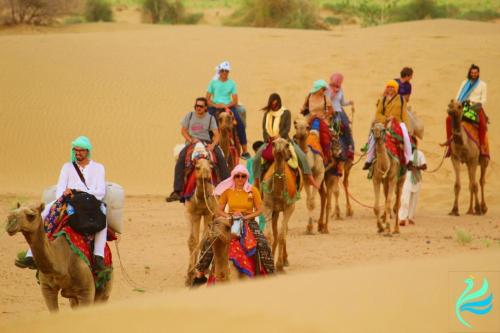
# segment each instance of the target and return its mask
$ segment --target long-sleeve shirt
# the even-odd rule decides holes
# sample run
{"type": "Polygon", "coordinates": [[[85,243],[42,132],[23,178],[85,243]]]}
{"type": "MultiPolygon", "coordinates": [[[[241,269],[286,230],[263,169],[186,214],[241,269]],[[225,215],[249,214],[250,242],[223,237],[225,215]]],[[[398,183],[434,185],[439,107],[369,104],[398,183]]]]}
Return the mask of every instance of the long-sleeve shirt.
{"type": "Polygon", "coordinates": [[[341,89],[333,96],[332,90],[327,90],[326,95],[330,98],[332,105],[334,111],[339,112],[343,111],[343,107],[349,105],[350,105],[350,101],[346,102],[345,100],[344,93],[342,89],[341,89]]]}
{"type": "Polygon", "coordinates": [[[406,108],[406,101],[401,96],[396,94],[395,96],[391,97],[382,97],[378,100],[377,104],[376,121],[381,123],[385,123],[386,119],[391,116],[398,120],[400,122],[404,122],[408,129],[410,125],[406,108]]]}
{"type": "MultiPolygon", "coordinates": [[[[473,103],[480,103],[484,106],[486,104],[487,100],[487,85],[484,81],[480,80],[479,81],[472,91],[467,99],[471,101],[473,103]]],[[[461,85],[458,91],[455,99],[458,100],[461,92],[468,80],[464,80],[461,85]]]]}
{"type": "Polygon", "coordinates": [[[67,188],[86,192],[95,196],[99,200],[103,200],[106,191],[105,174],[105,170],[103,165],[91,160],[88,165],[83,168],[79,167],[85,179],[88,189],[81,180],[72,163],[65,163],[61,170],[56,190],[56,198],[59,198],[67,188]]]}
{"type": "MultiPolygon", "coordinates": [[[[283,113],[279,119],[278,118],[279,124],[279,136],[284,139],[289,140],[289,134],[291,127],[291,113],[289,110],[285,109],[283,113]]],[[[262,123],[263,135],[264,141],[268,141],[270,137],[270,132],[269,134],[266,128],[266,120],[269,112],[272,112],[270,111],[266,111],[264,115],[262,123]]]]}

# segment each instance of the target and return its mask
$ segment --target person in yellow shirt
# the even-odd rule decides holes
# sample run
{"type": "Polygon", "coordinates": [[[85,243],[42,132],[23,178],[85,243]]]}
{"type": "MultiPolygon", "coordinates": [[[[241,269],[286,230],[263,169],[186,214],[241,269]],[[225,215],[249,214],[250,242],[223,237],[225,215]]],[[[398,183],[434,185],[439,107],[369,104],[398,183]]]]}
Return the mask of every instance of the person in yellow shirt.
{"type": "MultiPolygon", "coordinates": [[[[245,166],[238,164],[232,171],[230,177],[220,183],[214,190],[214,195],[219,196],[218,205],[215,213],[217,217],[232,219],[231,233],[233,237],[230,243],[229,259],[241,273],[253,277],[258,274],[270,274],[274,273],[274,262],[269,245],[255,218],[259,216],[263,210],[263,203],[260,193],[257,188],[248,182],[249,173],[245,166]],[[247,248],[247,243],[243,240],[247,237],[254,237],[256,241],[256,250],[247,248]],[[261,272],[255,272],[255,256],[259,256],[261,266],[261,272]]],[[[207,248],[209,244],[205,241],[201,253],[206,253],[200,260],[196,267],[197,271],[196,276],[193,282],[193,286],[200,285],[207,282],[204,272],[208,270],[213,257],[213,251],[207,248]]]]}
{"type": "MultiPolygon", "coordinates": [[[[404,145],[404,151],[405,159],[407,164],[411,163],[412,159],[412,150],[410,138],[408,130],[409,123],[408,114],[406,108],[406,101],[402,96],[398,94],[399,85],[396,80],[391,80],[386,84],[386,88],[383,95],[379,99],[377,103],[377,108],[375,118],[375,122],[386,124],[386,122],[392,119],[397,120],[400,124],[403,135],[404,145]]],[[[371,134],[370,135],[368,145],[366,162],[363,168],[365,170],[369,169],[375,157],[375,141],[371,134]]]]}

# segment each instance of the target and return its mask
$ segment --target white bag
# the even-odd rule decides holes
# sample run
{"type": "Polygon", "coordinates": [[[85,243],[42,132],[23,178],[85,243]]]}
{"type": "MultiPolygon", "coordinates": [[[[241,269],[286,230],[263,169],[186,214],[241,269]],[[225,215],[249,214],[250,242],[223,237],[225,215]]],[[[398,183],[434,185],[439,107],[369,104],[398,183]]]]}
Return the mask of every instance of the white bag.
{"type": "Polygon", "coordinates": [[[416,113],[412,111],[411,107],[408,107],[407,112],[410,124],[410,131],[409,129],[410,134],[415,136],[422,140],[423,140],[424,132],[424,124],[422,120],[416,115],[416,113]]]}
{"type": "MultiPolygon", "coordinates": [[[[106,182],[106,193],[103,202],[106,203],[107,207],[106,213],[108,226],[116,232],[121,234],[123,231],[123,221],[122,221],[124,202],[124,198],[125,194],[123,189],[120,185],[110,182],[106,182]]],[[[47,205],[51,204],[52,202],[56,200],[56,185],[49,187],[43,191],[42,197],[42,201],[47,205]]]]}

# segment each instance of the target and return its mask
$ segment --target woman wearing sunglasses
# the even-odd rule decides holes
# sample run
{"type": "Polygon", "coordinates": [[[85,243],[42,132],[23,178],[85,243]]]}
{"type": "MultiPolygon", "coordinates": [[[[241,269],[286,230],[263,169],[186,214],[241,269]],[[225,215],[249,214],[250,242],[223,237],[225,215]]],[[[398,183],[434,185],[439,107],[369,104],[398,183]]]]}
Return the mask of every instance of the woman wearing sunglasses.
{"type": "MultiPolygon", "coordinates": [[[[233,237],[230,243],[229,250],[229,259],[233,263],[240,273],[253,277],[258,274],[266,275],[274,272],[274,264],[269,245],[264,235],[260,230],[255,218],[259,216],[263,210],[263,204],[259,190],[248,182],[249,174],[248,170],[242,165],[237,165],[232,171],[230,177],[219,184],[214,191],[214,195],[219,196],[216,216],[233,220],[231,231],[233,237]],[[257,255],[259,256],[261,265],[261,272],[255,272],[255,260],[257,255]],[[254,238],[254,242],[247,240],[254,238]],[[227,206],[227,214],[225,211],[227,206]]],[[[197,285],[204,284],[207,280],[203,273],[208,270],[213,257],[213,251],[206,248],[204,243],[202,253],[206,252],[197,266],[197,275],[192,284],[197,285]]]]}

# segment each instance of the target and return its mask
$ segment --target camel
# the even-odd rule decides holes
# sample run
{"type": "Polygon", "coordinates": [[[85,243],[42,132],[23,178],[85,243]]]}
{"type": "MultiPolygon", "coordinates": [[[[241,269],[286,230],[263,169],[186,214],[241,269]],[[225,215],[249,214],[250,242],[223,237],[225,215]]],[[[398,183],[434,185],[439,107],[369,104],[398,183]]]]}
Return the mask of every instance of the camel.
{"type": "Polygon", "coordinates": [[[215,218],[210,226],[210,229],[206,236],[206,240],[212,247],[214,256],[213,259],[212,274],[214,275],[217,282],[228,282],[234,278],[243,279],[247,276],[238,271],[232,262],[229,261],[229,246],[231,239],[230,229],[231,227],[231,220],[224,218],[215,218]]]}
{"type": "MultiPolygon", "coordinates": [[[[397,194],[394,207],[395,219],[394,234],[399,234],[399,227],[398,214],[401,198],[402,188],[405,178],[405,174],[399,177],[400,171],[400,164],[399,160],[390,156],[387,150],[385,142],[385,133],[386,129],[382,123],[375,123],[372,130],[375,141],[375,159],[373,163],[373,174],[372,179],[374,188],[375,196],[374,212],[377,219],[378,232],[383,234],[384,230],[386,235],[390,235],[390,225],[388,221],[392,217],[391,206],[393,193],[397,194]],[[381,220],[380,213],[380,185],[383,184],[385,199],[384,212],[381,220]]],[[[392,126],[390,122],[387,126],[392,126]]]]}
{"type": "Polygon", "coordinates": [[[196,188],[192,198],[186,202],[185,206],[189,222],[190,234],[188,240],[188,245],[190,256],[186,280],[186,286],[191,286],[194,275],[194,268],[196,264],[196,260],[199,256],[200,238],[200,228],[201,220],[203,217],[204,233],[206,233],[211,222],[215,211],[216,201],[212,194],[214,188],[212,182],[212,165],[210,161],[206,159],[198,159],[195,163],[196,188]]]}
{"type": "MultiPolygon", "coordinates": [[[[294,121],[294,125],[296,133],[294,136],[294,141],[298,144],[301,149],[307,156],[307,161],[311,168],[313,178],[316,180],[317,184],[321,184],[323,180],[325,169],[323,159],[320,154],[316,154],[311,150],[307,144],[307,139],[310,134],[310,126],[308,121],[303,117],[299,117],[294,121]]],[[[307,179],[304,183],[304,187],[306,194],[306,206],[308,210],[309,216],[308,224],[306,230],[307,234],[312,234],[314,221],[315,198],[318,190],[312,186],[307,179]]]]}
{"type": "Polygon", "coordinates": [[[338,201],[340,177],[337,176],[329,172],[330,168],[335,168],[338,161],[342,154],[342,150],[337,136],[332,136],[331,154],[334,162],[331,163],[326,167],[325,172],[324,180],[320,190],[321,206],[320,216],[318,222],[318,232],[327,234],[329,231],[328,226],[331,209],[331,202],[332,194],[334,194],[336,202],[334,216],[338,219],[340,219],[340,209],[338,201]]]}
{"type": "Polygon", "coordinates": [[[239,147],[236,143],[234,139],[234,116],[229,112],[220,112],[217,116],[220,134],[219,144],[224,154],[229,170],[232,170],[238,162],[239,151],[239,147]]]}
{"type": "Polygon", "coordinates": [[[454,190],[455,198],[452,210],[449,215],[459,216],[458,201],[461,187],[460,176],[460,167],[461,163],[465,163],[467,167],[469,179],[469,191],[470,195],[469,206],[467,214],[474,214],[481,215],[487,213],[487,207],[485,202],[484,191],[486,171],[490,159],[481,157],[479,147],[468,136],[463,128],[462,122],[463,108],[461,104],[452,99],[448,106],[448,113],[452,120],[452,135],[450,144],[451,154],[451,159],[455,174],[455,181],[454,190]],[[480,169],[480,178],[479,182],[481,189],[481,203],[479,203],[478,192],[478,185],[476,179],[476,170],[479,163],[480,169]]]}
{"type": "Polygon", "coordinates": [[[274,159],[274,170],[268,185],[269,190],[263,190],[264,216],[266,221],[272,221],[272,234],[267,231],[266,236],[272,245],[272,254],[275,259],[276,269],[278,271],[283,272],[283,267],[288,265],[288,257],[286,249],[286,238],[288,231],[288,222],[295,208],[295,202],[293,200],[287,200],[286,194],[287,192],[285,170],[287,160],[291,157],[290,148],[290,143],[286,140],[282,138],[277,138],[272,142],[274,159]],[[281,226],[278,233],[278,220],[280,211],[283,215],[281,226]],[[278,247],[278,252],[275,251],[278,247]]]}
{"type": "Polygon", "coordinates": [[[69,299],[72,308],[98,303],[105,302],[109,299],[112,286],[112,272],[110,278],[102,288],[96,289],[93,275],[87,264],[75,253],[71,249],[66,239],[62,236],[50,242],[45,233],[41,213],[44,208],[44,204],[38,206],[18,206],[9,215],[5,231],[11,236],[19,232],[23,234],[32,251],[39,270],[39,281],[43,297],[50,313],[58,311],[58,294],[61,290],[61,296],[69,299]]]}

